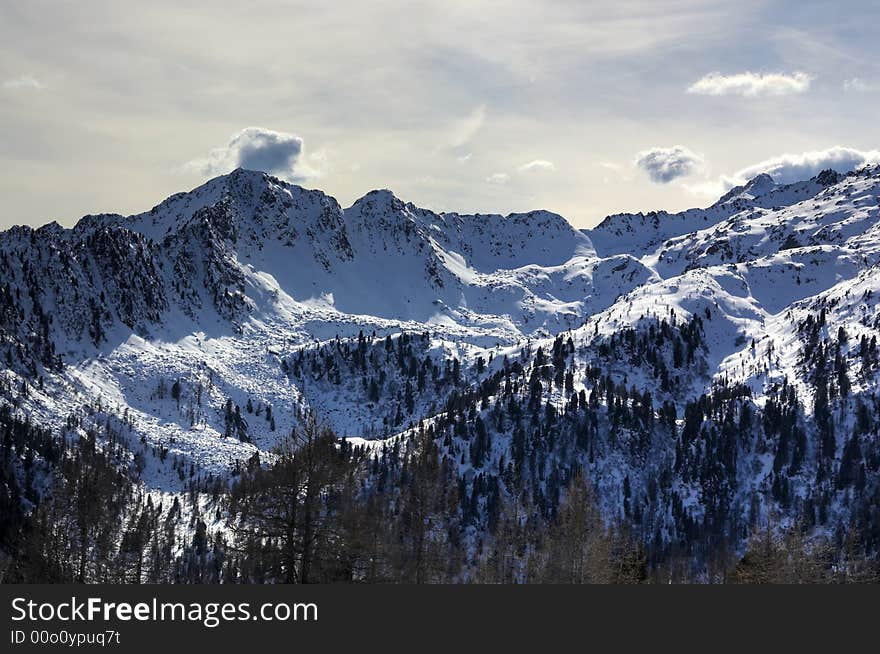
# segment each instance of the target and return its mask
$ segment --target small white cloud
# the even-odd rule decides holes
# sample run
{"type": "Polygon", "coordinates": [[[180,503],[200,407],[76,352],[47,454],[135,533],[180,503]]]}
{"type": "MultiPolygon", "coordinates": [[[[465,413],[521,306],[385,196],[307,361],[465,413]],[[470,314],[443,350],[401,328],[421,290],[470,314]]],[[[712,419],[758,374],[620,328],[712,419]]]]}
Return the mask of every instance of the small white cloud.
{"type": "Polygon", "coordinates": [[[857,77],[854,77],[849,79],[844,80],[843,85],[844,90],[848,92],[868,92],[877,90],[877,86],[857,77]]]}
{"type": "Polygon", "coordinates": [[[467,154],[457,157],[457,161],[462,164],[466,163],[472,159],[472,153],[467,153],[467,154]]]}
{"type": "MultiPolygon", "coordinates": [[[[544,172],[551,172],[556,170],[555,165],[550,161],[538,159],[525,163],[516,168],[516,172],[526,174],[543,171],[544,172]]],[[[505,172],[495,172],[484,179],[487,183],[499,185],[507,184],[511,179],[511,175],[505,172]]]]}
{"type": "Polygon", "coordinates": [[[5,80],[2,85],[4,89],[13,90],[23,89],[40,90],[45,88],[45,85],[35,77],[31,75],[24,75],[19,77],[5,80]]]}
{"type": "Polygon", "coordinates": [[[485,182],[492,184],[502,185],[507,184],[510,180],[510,176],[506,173],[500,172],[496,172],[486,178],[485,182]]]}
{"type": "Polygon", "coordinates": [[[676,145],[671,147],[655,147],[638,153],[635,160],[635,165],[645,171],[654,183],[665,184],[679,178],[694,174],[704,167],[704,158],[700,155],[681,145],[676,145]]]}
{"type": "Polygon", "coordinates": [[[612,162],[604,161],[599,164],[602,167],[612,171],[618,171],[623,167],[619,164],[612,162]]]}
{"type": "Polygon", "coordinates": [[[206,176],[224,174],[236,168],[241,168],[266,172],[293,181],[300,181],[317,175],[317,171],[310,168],[303,163],[304,147],[303,139],[293,134],[275,131],[260,127],[247,127],[232,136],[226,145],[215,149],[206,157],[190,161],[186,167],[196,170],[206,176]]]}
{"type": "Polygon", "coordinates": [[[523,164],[517,169],[521,172],[546,171],[554,171],[556,168],[552,162],[546,160],[542,160],[534,160],[523,164]]]}
{"type": "Polygon", "coordinates": [[[755,73],[749,71],[730,75],[724,75],[719,72],[711,72],[695,82],[687,89],[687,93],[713,96],[730,95],[738,95],[747,97],[774,96],[803,93],[809,89],[812,80],[811,76],[803,72],[796,72],[792,74],[776,73],[755,73]]]}

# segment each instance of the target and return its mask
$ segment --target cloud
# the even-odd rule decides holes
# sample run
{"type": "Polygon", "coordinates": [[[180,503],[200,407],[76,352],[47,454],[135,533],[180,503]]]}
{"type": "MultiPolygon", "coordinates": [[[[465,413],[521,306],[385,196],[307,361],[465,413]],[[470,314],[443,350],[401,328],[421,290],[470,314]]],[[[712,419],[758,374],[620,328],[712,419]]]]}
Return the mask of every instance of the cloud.
{"type": "MultiPolygon", "coordinates": [[[[549,161],[540,159],[536,159],[525,163],[516,168],[516,173],[527,174],[537,172],[551,172],[556,170],[555,164],[549,161]]],[[[495,172],[484,179],[487,183],[499,185],[504,185],[510,182],[511,178],[511,174],[504,172],[495,172]]]]}
{"type": "Polygon", "coordinates": [[[871,164],[880,163],[880,151],[876,150],[863,151],[847,147],[836,146],[823,150],[806,152],[798,154],[784,154],[747,167],[734,174],[728,181],[731,186],[741,184],[762,173],[767,173],[778,183],[791,183],[811,178],[823,170],[831,168],[841,173],[849,172],[871,164]]]}
{"type": "Polygon", "coordinates": [[[831,169],[844,173],[857,170],[867,165],[880,164],[880,150],[860,150],[847,147],[835,146],[824,150],[812,151],[795,154],[786,153],[746,167],[729,175],[723,175],[715,179],[705,179],[692,184],[682,184],[684,189],[696,195],[717,198],[734,187],[745,184],[759,174],[768,173],[776,183],[785,184],[807,180],[824,170],[831,169]]]}
{"type": "Polygon", "coordinates": [[[507,184],[510,180],[510,176],[506,173],[500,172],[496,172],[486,178],[485,182],[492,184],[502,185],[507,184]]]}
{"type": "Polygon", "coordinates": [[[16,78],[13,78],[6,80],[2,83],[2,88],[10,90],[25,89],[40,90],[45,88],[44,84],[32,75],[23,75],[16,78]]]}
{"type": "Polygon", "coordinates": [[[849,79],[844,80],[843,85],[844,90],[848,92],[869,92],[877,90],[877,86],[857,77],[854,77],[849,79]]]}
{"type": "Polygon", "coordinates": [[[554,171],[556,168],[552,162],[538,159],[525,163],[518,167],[519,172],[549,171],[554,171]]]}
{"type": "Polygon", "coordinates": [[[487,111],[485,105],[480,105],[463,118],[455,121],[452,125],[448,135],[448,146],[454,148],[460,147],[466,145],[485,123],[487,111]]]}
{"type": "Polygon", "coordinates": [[[186,166],[208,176],[223,174],[240,167],[246,169],[267,172],[292,181],[299,181],[316,175],[316,171],[310,169],[303,163],[304,147],[303,139],[293,134],[275,131],[260,127],[247,127],[232,136],[226,146],[214,149],[207,157],[192,160],[186,166]]]}
{"type": "Polygon", "coordinates": [[[724,75],[719,72],[711,72],[695,82],[687,89],[687,93],[713,96],[730,95],[738,95],[748,97],[775,96],[802,93],[808,90],[812,80],[811,76],[803,72],[796,72],[792,74],[776,73],[754,73],[749,71],[730,75],[724,75]]]}
{"type": "Polygon", "coordinates": [[[704,160],[702,156],[681,145],[677,145],[670,147],[655,147],[641,152],[636,156],[635,165],[644,170],[654,183],[666,184],[678,178],[691,175],[703,168],[704,160]]]}

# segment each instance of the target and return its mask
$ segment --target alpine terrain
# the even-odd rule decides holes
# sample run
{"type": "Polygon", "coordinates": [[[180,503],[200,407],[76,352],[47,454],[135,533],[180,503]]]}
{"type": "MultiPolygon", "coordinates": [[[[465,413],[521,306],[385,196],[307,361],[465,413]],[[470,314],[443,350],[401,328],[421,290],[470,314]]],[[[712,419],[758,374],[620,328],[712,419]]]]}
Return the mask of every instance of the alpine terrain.
{"type": "Polygon", "coordinates": [[[405,202],[386,190],[372,191],[346,209],[326,194],[242,168],[170,198],[141,215],[87,215],[74,226],[13,227],[0,235],[0,577],[8,581],[242,582],[359,581],[812,581],[876,579],[880,538],[880,307],[880,166],[843,175],[828,169],[812,179],[783,185],[762,174],[701,210],[610,215],[594,229],[579,230],[547,210],[506,216],[436,213],[405,202]]]}

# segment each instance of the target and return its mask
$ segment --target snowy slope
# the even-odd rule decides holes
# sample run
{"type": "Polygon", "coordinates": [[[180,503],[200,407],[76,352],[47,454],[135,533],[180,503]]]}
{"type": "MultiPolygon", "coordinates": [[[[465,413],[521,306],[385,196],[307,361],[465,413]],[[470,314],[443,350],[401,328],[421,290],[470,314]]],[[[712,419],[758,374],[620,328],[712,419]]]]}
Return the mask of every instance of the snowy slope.
{"type": "MultiPolygon", "coordinates": [[[[765,174],[731,191],[707,209],[610,216],[593,230],[575,230],[561,216],[542,211],[504,216],[436,213],[402,201],[386,190],[373,191],[344,210],[332,197],[257,172],[238,170],[171,197],[144,214],[87,216],[69,231],[53,223],[37,230],[19,226],[0,234],[0,357],[0,393],[21,412],[60,429],[72,415],[95,425],[111,416],[127,424],[131,453],[142,462],[144,483],[159,491],[180,489],[179,465],[195,466],[201,474],[225,475],[257,451],[265,454],[311,410],[346,438],[388,439],[444,414],[449,396],[462,397],[518,362],[519,394],[525,393],[538,348],[549,353],[560,335],[571,339],[572,389],[591,393],[599,369],[616,383],[653,395],[656,402],[689,403],[722,383],[742,385],[761,408],[783,383],[796,387],[802,406],[812,406],[814,387],[804,348],[810,332],[804,323],[824,310],[823,336],[835,339],[842,325],[850,339],[839,355],[852,360],[853,392],[874,392],[877,376],[855,344],[878,336],[880,272],[880,167],[842,176],[829,170],[805,182],[779,186],[765,174]],[[666,323],[681,329],[699,319],[699,348],[688,350],[686,363],[657,364],[607,351],[607,342],[666,323]]],[[[610,510],[616,506],[625,470],[631,470],[633,488],[648,488],[637,472],[669,457],[668,444],[652,440],[653,463],[627,454],[629,435],[616,435],[593,471],[610,510]]],[[[770,484],[769,463],[749,449],[754,476],[743,476],[741,494],[770,484]]],[[[499,465],[508,454],[510,434],[499,433],[489,458],[499,465]]],[[[568,393],[549,383],[545,398],[565,410],[568,393]]],[[[699,507],[699,493],[682,480],[677,487],[699,507]]],[[[473,475],[466,457],[460,456],[460,473],[473,475]]]]}

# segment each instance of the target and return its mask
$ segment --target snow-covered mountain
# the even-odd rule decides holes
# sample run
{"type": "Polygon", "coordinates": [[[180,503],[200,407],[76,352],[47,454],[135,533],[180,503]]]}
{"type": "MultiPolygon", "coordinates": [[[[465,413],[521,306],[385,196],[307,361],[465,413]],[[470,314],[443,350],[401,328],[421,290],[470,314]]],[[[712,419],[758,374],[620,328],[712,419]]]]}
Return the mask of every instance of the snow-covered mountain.
{"type": "Polygon", "coordinates": [[[816,528],[830,530],[855,518],[880,540],[875,498],[880,491],[876,346],[880,274],[880,166],[844,175],[829,170],[801,183],[781,185],[762,174],[703,210],[611,215],[594,229],[576,230],[560,216],[543,210],[506,216],[436,213],[400,200],[387,190],[373,191],[345,209],[329,196],[257,172],[238,170],[171,197],[144,214],[86,216],[73,229],[16,227],[0,234],[0,394],[19,414],[48,427],[72,433],[118,421],[137,473],[147,487],[173,493],[184,486],[182,469],[222,478],[257,452],[266,453],[310,411],[344,437],[377,449],[423,424],[434,424],[465,485],[492,475],[512,496],[526,487],[549,499],[574,467],[586,468],[608,514],[629,521],[645,539],[666,545],[720,534],[737,541],[760,517],[776,511],[786,520],[809,513],[816,528]],[[531,407],[526,414],[509,413],[512,397],[531,407]]]}

